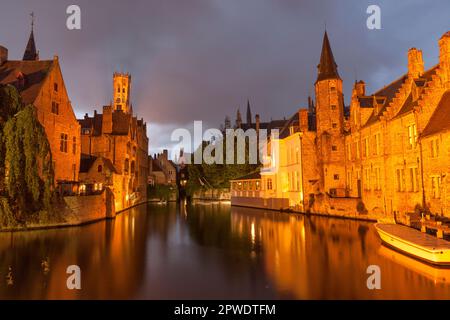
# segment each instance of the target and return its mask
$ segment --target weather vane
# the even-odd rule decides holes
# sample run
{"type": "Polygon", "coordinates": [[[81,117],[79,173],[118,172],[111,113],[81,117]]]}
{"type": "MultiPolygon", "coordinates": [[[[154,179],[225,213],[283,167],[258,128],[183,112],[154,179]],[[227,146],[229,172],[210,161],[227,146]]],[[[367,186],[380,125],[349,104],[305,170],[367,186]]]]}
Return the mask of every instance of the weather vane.
{"type": "Polygon", "coordinates": [[[34,27],[34,20],[35,17],[34,14],[33,10],[30,14],[31,18],[31,22],[32,30],[34,27]]]}

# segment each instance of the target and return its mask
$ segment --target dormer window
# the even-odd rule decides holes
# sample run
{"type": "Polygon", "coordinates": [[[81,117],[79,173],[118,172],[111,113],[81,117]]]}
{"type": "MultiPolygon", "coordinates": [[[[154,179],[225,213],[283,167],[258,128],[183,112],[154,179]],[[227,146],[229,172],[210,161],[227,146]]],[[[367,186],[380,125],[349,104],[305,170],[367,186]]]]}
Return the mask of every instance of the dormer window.
{"type": "Polygon", "coordinates": [[[18,89],[22,89],[25,85],[25,77],[22,72],[18,72],[16,76],[16,88],[18,89]]]}

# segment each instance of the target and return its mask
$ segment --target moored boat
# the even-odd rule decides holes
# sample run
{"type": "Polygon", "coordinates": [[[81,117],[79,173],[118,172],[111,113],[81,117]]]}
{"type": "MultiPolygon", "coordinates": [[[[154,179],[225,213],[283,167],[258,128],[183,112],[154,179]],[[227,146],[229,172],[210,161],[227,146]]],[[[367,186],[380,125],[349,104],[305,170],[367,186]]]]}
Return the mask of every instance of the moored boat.
{"type": "Polygon", "coordinates": [[[412,228],[396,224],[376,223],[375,227],[383,243],[408,255],[434,265],[446,266],[450,266],[450,242],[435,237],[412,228]]]}

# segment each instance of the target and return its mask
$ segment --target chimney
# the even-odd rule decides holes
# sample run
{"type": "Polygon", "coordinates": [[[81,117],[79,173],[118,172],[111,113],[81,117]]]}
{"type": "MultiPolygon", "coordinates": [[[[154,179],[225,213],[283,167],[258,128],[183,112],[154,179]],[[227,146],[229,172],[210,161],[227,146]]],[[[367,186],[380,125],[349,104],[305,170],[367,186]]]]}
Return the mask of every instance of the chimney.
{"type": "Polygon", "coordinates": [[[8,59],[8,49],[2,46],[0,46],[0,65],[7,61],[8,59]]]}
{"type": "Polygon", "coordinates": [[[439,43],[439,60],[440,68],[443,72],[444,81],[443,82],[447,84],[447,88],[449,88],[450,87],[449,82],[450,84],[450,31],[448,31],[440,38],[439,43]]]}
{"type": "Polygon", "coordinates": [[[422,55],[422,51],[415,48],[412,48],[408,50],[408,73],[410,77],[416,78],[420,77],[423,74],[424,70],[424,63],[422,55]]]}
{"type": "Polygon", "coordinates": [[[299,121],[299,127],[301,132],[309,131],[308,130],[308,110],[306,109],[299,109],[298,113],[299,121]]]}
{"type": "Polygon", "coordinates": [[[357,96],[365,96],[365,82],[361,80],[357,82],[356,81],[354,85],[354,89],[355,91],[357,96]]]}
{"type": "MultiPolygon", "coordinates": [[[[102,131],[107,134],[112,133],[113,120],[112,119],[112,107],[110,106],[103,106],[102,126],[102,131]]],[[[96,110],[94,113],[96,114],[96,110]]]]}
{"type": "Polygon", "coordinates": [[[256,114],[255,117],[256,127],[256,131],[258,134],[260,127],[260,118],[259,114],[256,114]]]}
{"type": "Polygon", "coordinates": [[[169,150],[165,149],[163,151],[163,158],[166,160],[168,160],[168,151],[169,150]]]}
{"type": "Polygon", "coordinates": [[[88,119],[89,117],[88,113],[85,113],[84,118],[84,119],[88,119]]]}

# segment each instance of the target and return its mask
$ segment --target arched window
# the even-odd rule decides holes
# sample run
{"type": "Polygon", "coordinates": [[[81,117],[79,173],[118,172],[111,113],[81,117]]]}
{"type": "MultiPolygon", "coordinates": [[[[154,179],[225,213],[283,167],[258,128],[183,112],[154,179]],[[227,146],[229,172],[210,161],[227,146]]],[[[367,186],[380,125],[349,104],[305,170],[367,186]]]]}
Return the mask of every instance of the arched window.
{"type": "Polygon", "coordinates": [[[98,172],[101,173],[102,171],[102,165],[98,165],[98,172]]]}

